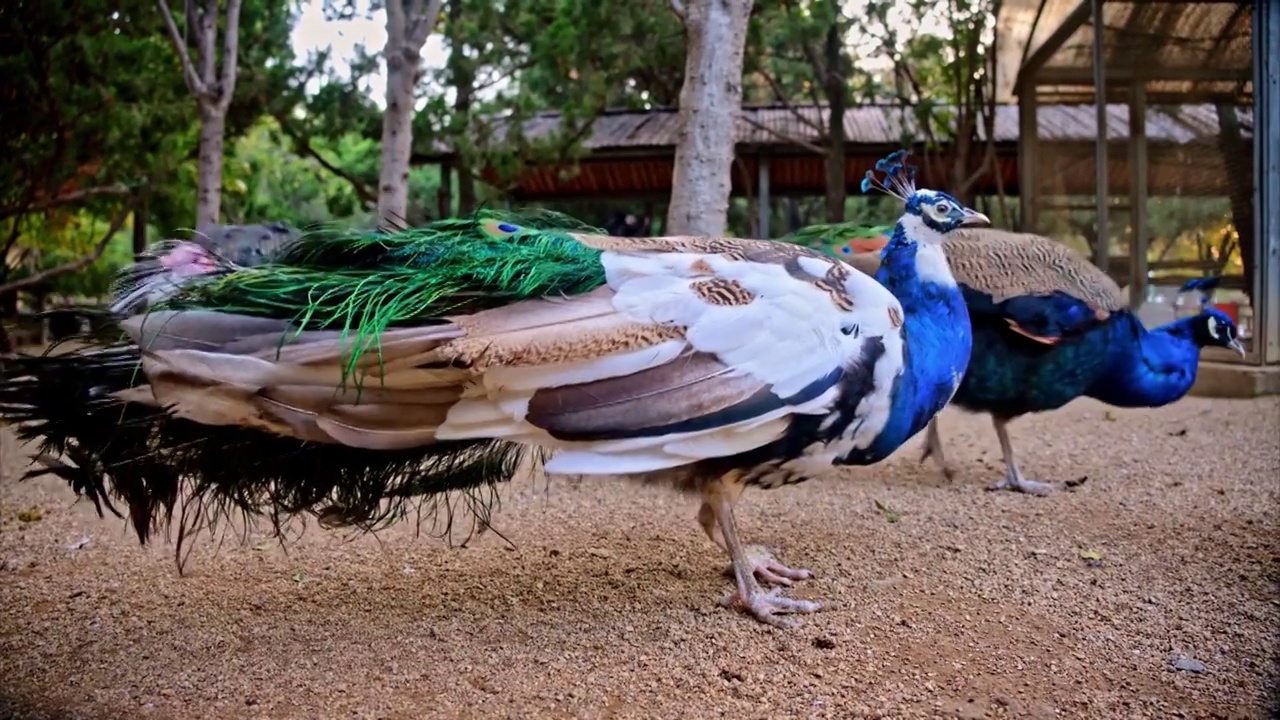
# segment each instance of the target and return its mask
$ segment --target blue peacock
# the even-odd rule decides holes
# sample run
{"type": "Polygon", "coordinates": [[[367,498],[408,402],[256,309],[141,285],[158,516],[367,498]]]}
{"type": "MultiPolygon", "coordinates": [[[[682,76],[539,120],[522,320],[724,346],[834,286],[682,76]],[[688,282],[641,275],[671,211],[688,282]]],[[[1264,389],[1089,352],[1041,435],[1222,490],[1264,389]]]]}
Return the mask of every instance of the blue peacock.
{"type": "Polygon", "coordinates": [[[190,243],[165,243],[140,259],[119,283],[114,308],[124,340],[102,339],[66,354],[8,358],[0,376],[0,416],[43,445],[47,467],[101,507],[123,502],[141,542],[173,518],[215,518],[231,510],[279,519],[311,512],[327,524],[370,528],[403,515],[411,504],[465,492],[478,513],[488,513],[493,486],[514,476],[527,449],[537,449],[548,473],[619,476],[665,483],[701,498],[698,521],[731,558],[737,586],[725,602],[768,624],[793,625],[790,614],[815,612],[822,603],[785,597],[782,587],[812,576],[739,541],[732,509],[743,488],[796,484],[838,466],[877,463],[922,429],[952,397],[967,366],[972,341],[966,307],[940,247],[949,232],[988,221],[944,193],[914,188],[914,170],[895,152],[864,182],[904,201],[875,279],[812,249],[761,240],[677,237],[616,238],[555,213],[483,214],[396,232],[311,231],[300,236],[268,264],[239,268],[190,243]]]}
{"type": "MultiPolygon", "coordinates": [[[[1079,397],[1090,397],[1120,407],[1159,407],[1182,398],[1195,382],[1202,347],[1226,347],[1244,354],[1234,322],[1219,310],[1205,306],[1200,313],[1150,330],[1129,310],[1118,284],[1078,252],[1044,236],[986,228],[965,230],[948,235],[942,247],[961,288],[973,326],[974,342],[970,366],[953,402],[962,409],[991,415],[1002,450],[1007,476],[993,487],[1043,495],[1052,491],[1050,485],[1025,478],[1017,464],[1006,426],[1018,416],[1057,409],[1079,397]]],[[[810,226],[781,239],[828,252],[869,273],[877,272],[881,252],[891,244],[886,226],[836,224],[810,226]]],[[[929,424],[922,461],[932,456],[949,478],[955,473],[946,462],[936,418],[929,424]]],[[[1206,291],[1203,282],[1187,289],[1206,291]]]]}

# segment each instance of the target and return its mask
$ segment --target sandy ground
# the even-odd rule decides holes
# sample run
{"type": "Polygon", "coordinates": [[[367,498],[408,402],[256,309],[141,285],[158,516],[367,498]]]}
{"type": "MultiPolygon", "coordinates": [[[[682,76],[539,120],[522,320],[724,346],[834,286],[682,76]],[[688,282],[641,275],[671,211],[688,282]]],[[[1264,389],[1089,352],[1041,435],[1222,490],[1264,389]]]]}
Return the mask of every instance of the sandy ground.
{"type": "Polygon", "coordinates": [[[119,519],[102,519],[53,479],[14,484],[24,461],[8,436],[0,509],[0,718],[873,717],[1159,718],[1275,717],[1280,643],[1280,516],[1280,400],[1216,401],[1189,398],[1165,410],[1121,411],[1087,401],[1015,425],[1029,477],[1083,483],[1047,499],[982,491],[1000,472],[998,445],[986,421],[947,410],[942,421],[950,455],[963,474],[952,484],[918,463],[919,438],[883,465],[792,488],[747,493],[738,513],[745,538],[777,546],[783,560],[818,573],[791,593],[837,603],[784,632],[717,606],[729,586],[722,557],[694,524],[694,499],[613,480],[517,482],[508,487],[494,525],[512,544],[491,532],[459,549],[401,527],[356,540],[312,527],[286,550],[258,539],[200,544],[183,578],[174,569],[171,544],[141,548],[119,519]]]}

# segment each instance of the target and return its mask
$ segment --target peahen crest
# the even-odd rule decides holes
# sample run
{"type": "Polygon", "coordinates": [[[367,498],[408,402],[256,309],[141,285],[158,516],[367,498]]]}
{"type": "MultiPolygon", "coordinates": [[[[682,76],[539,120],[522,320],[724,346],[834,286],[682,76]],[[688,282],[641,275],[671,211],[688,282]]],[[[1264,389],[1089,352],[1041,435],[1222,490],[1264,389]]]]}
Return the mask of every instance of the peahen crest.
{"type": "Polygon", "coordinates": [[[865,194],[875,188],[905,202],[916,192],[916,168],[905,163],[910,153],[903,148],[876,162],[875,169],[867,171],[861,183],[861,189],[865,194]],[[884,181],[876,180],[876,172],[884,173],[884,181]]]}

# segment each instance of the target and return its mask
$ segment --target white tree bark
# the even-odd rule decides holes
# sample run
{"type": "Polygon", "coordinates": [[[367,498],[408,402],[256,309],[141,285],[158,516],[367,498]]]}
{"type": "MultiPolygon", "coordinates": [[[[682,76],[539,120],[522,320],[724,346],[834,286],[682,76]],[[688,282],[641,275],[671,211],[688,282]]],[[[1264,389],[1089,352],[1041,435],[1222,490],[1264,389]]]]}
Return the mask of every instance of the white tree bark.
{"type": "Polygon", "coordinates": [[[674,164],[672,196],[667,217],[666,234],[679,234],[720,236],[724,234],[731,187],[731,173],[735,150],[737,121],[741,110],[743,58],[748,21],[754,0],[672,0],[672,8],[684,20],[687,49],[685,75],[679,101],[680,129],[674,164]]]}
{"type": "Polygon", "coordinates": [[[219,0],[205,0],[203,7],[198,7],[196,0],[185,0],[184,7],[188,33],[192,36],[196,47],[198,68],[188,51],[187,41],[178,29],[166,0],[157,0],[174,47],[180,58],[188,88],[197,99],[201,127],[199,139],[196,229],[200,231],[219,222],[226,118],[234,92],[237,70],[239,23],[241,0],[227,0],[226,17],[223,34],[222,68],[219,76],[217,51],[219,0]]]}
{"type": "Polygon", "coordinates": [[[442,0],[386,0],[387,20],[387,41],[384,51],[387,70],[386,101],[383,123],[380,174],[378,193],[378,220],[383,225],[402,226],[408,211],[408,181],[412,148],[412,123],[414,115],[414,91],[421,73],[421,50],[427,38],[436,25],[440,14],[442,0]]]}

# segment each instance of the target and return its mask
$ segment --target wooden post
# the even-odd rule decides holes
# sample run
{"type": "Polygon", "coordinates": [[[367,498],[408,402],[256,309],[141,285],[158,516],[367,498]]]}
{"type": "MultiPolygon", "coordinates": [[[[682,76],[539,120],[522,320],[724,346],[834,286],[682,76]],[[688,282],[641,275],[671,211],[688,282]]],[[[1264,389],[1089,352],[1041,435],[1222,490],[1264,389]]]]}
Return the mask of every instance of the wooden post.
{"type": "Polygon", "coordinates": [[[1096,241],[1094,247],[1094,264],[1105,271],[1109,269],[1110,252],[1108,206],[1109,195],[1108,184],[1108,148],[1106,87],[1104,35],[1104,0],[1092,0],[1094,82],[1096,109],[1096,150],[1095,154],[1096,174],[1096,241]]]}
{"type": "Polygon", "coordinates": [[[1129,292],[1131,309],[1135,311],[1144,303],[1148,281],[1148,252],[1149,242],[1147,222],[1149,190],[1148,185],[1148,141],[1145,125],[1145,117],[1147,109],[1145,83],[1140,79],[1135,79],[1130,88],[1129,120],[1130,222],[1131,226],[1130,247],[1130,285],[1129,292]]]}
{"type": "Polygon", "coordinates": [[[757,203],[759,234],[761,239],[770,239],[770,224],[771,210],[770,187],[771,174],[770,159],[768,155],[760,154],[758,164],[758,182],[757,203]]]}
{"type": "Polygon", "coordinates": [[[1280,110],[1275,107],[1280,97],[1280,2],[1258,2],[1253,5],[1254,100],[1255,126],[1254,135],[1255,189],[1254,202],[1255,230],[1254,277],[1245,280],[1254,283],[1254,356],[1266,364],[1280,364],[1280,212],[1275,199],[1280,196],[1280,155],[1276,151],[1275,143],[1280,143],[1280,110]]]}
{"type": "Polygon", "coordinates": [[[1020,218],[1019,229],[1023,232],[1038,232],[1038,199],[1039,184],[1037,180],[1038,146],[1038,131],[1036,86],[1034,82],[1026,82],[1018,98],[1019,108],[1018,175],[1019,179],[1020,218]]]}

